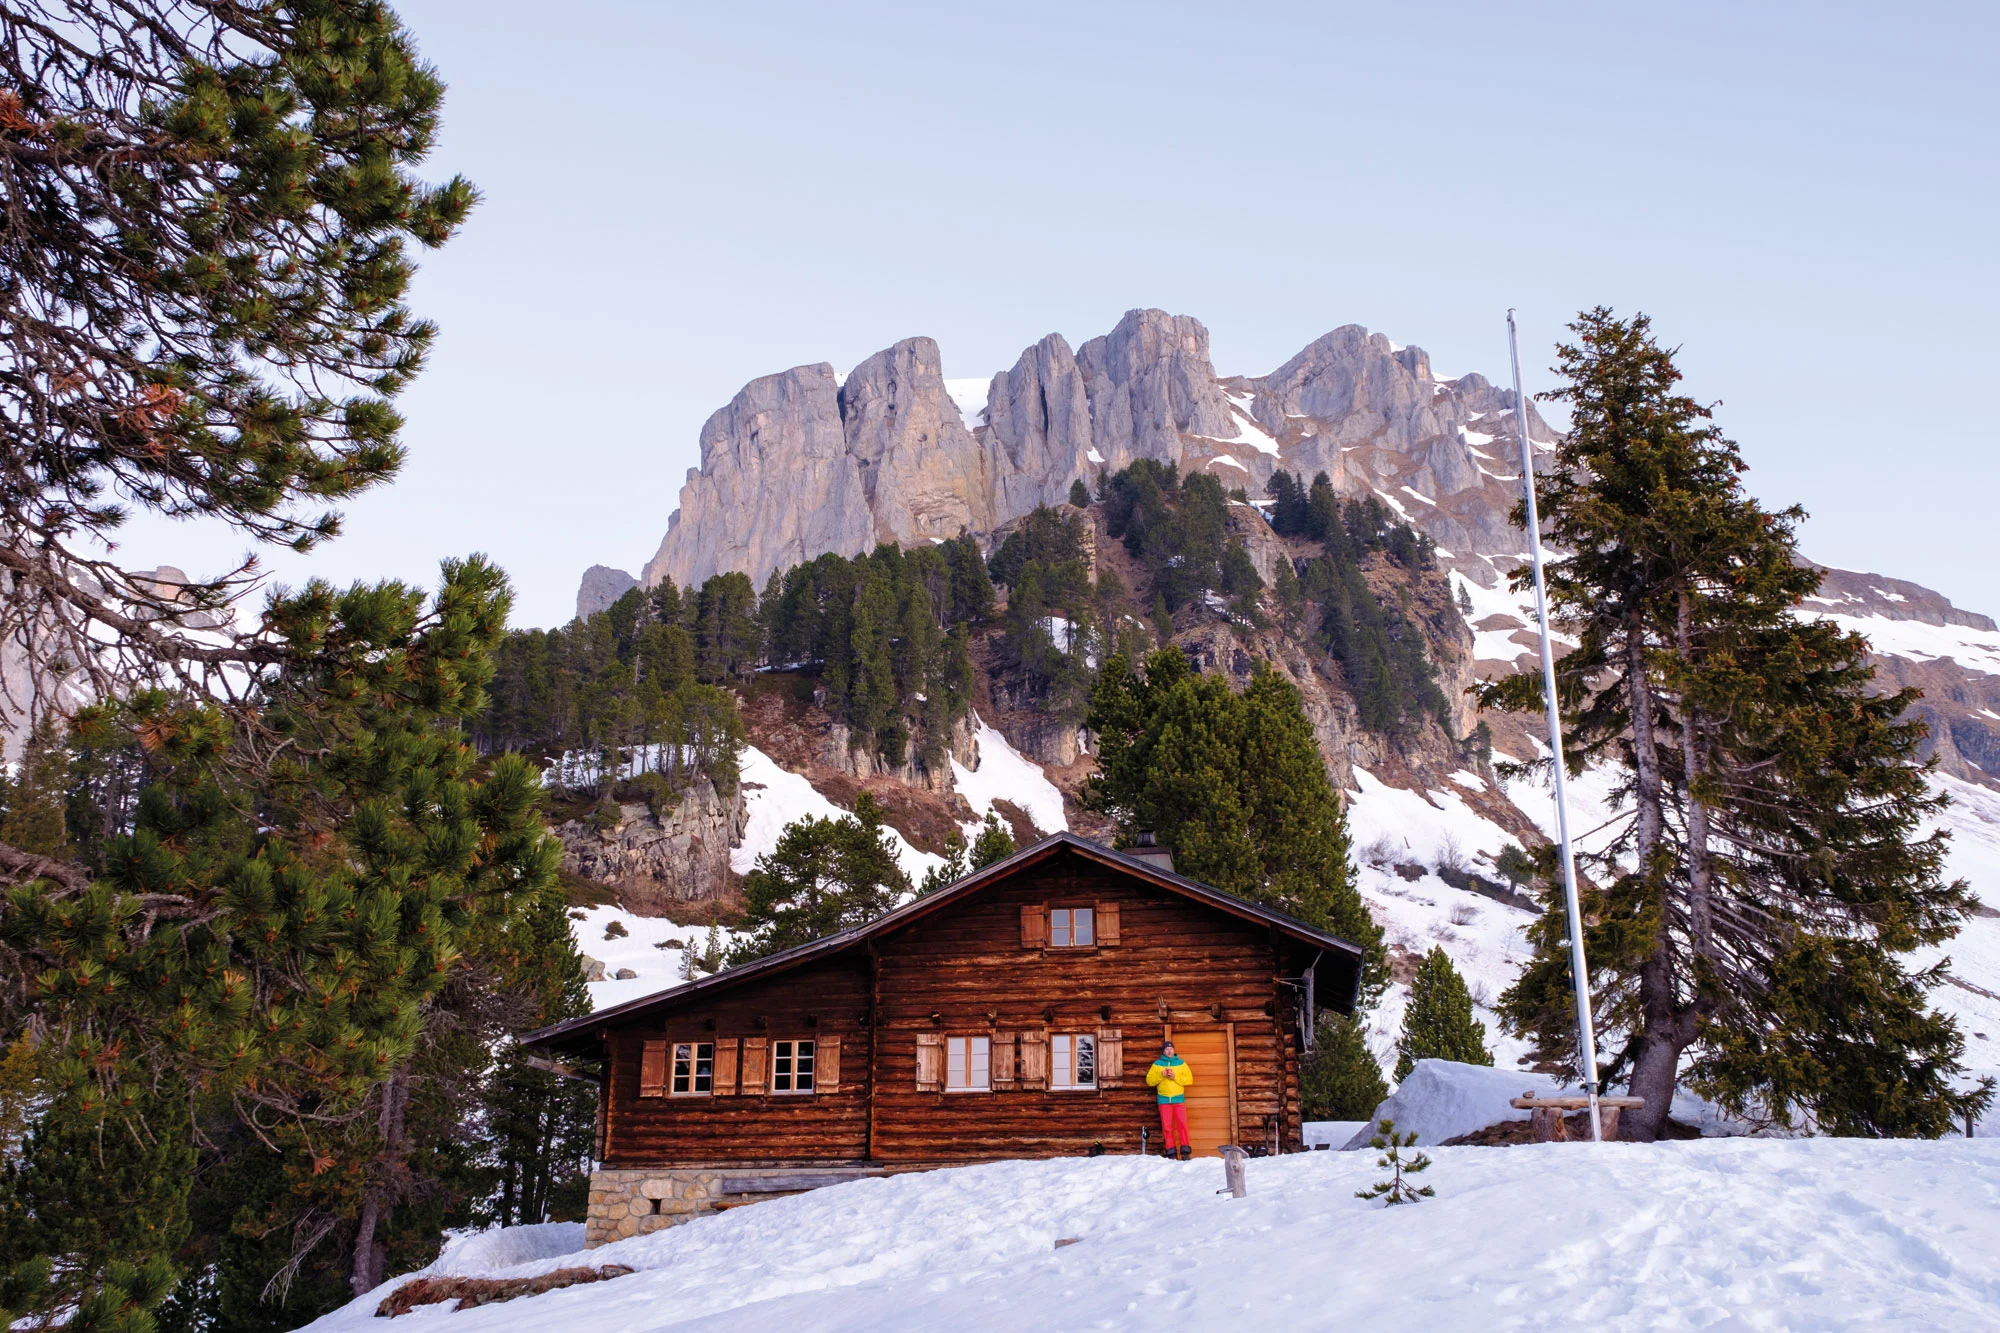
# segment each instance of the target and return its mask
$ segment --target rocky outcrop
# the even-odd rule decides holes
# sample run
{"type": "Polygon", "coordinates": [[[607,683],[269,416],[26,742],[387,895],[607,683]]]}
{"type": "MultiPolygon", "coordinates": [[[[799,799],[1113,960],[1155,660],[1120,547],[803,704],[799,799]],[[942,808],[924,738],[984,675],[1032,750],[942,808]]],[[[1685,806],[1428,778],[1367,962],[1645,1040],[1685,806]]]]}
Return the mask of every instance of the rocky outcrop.
{"type": "Polygon", "coordinates": [[[639,581],[626,571],[602,565],[592,565],[583,575],[577,595],[576,614],[579,619],[585,619],[594,614],[608,609],[627,592],[639,585],[639,581]]]}
{"type": "Polygon", "coordinates": [[[554,831],[563,845],[563,869],[616,890],[622,907],[642,915],[671,916],[676,906],[715,899],[730,883],[729,851],[744,833],[747,813],[740,789],[725,799],[705,780],[694,783],[666,817],[655,817],[644,803],[619,804],[617,823],[605,829],[583,820],[566,821],[554,831]]]}

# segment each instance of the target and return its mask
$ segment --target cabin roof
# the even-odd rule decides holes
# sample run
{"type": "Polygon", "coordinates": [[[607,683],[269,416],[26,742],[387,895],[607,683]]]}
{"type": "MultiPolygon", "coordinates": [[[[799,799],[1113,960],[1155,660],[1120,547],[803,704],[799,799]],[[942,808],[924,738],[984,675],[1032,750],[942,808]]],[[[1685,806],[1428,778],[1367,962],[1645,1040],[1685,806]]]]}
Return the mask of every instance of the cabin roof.
{"type": "Polygon", "coordinates": [[[1335,956],[1317,963],[1338,962],[1337,985],[1321,992],[1334,1008],[1352,1009],[1359,985],[1364,948],[1267,907],[1246,900],[1066,831],[1049,836],[937,892],[916,898],[876,919],[715,974],[556,1024],[521,1037],[521,1044],[537,1048],[594,1045],[598,1033],[762,977],[772,975],[845,950],[971,896],[1014,873],[1066,850],[1239,918],[1264,924],[1300,943],[1335,956]]]}

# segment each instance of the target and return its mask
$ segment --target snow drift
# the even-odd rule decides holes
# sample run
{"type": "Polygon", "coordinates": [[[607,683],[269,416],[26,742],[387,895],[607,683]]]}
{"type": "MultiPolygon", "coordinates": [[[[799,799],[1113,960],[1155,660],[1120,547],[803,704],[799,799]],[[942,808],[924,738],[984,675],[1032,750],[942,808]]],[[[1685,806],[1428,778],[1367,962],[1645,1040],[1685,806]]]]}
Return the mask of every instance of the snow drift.
{"type": "MultiPolygon", "coordinates": [[[[625,1264],[640,1270],[626,1277],[456,1313],[430,1306],[408,1318],[448,1320],[448,1333],[531,1333],[576,1328],[635,1333],[674,1329],[937,1330],[1252,1328],[1606,1329],[2000,1327],[2000,1143],[1734,1139],[1663,1143],[1431,1149],[1435,1200],[1388,1210],[1353,1197],[1380,1174],[1371,1153],[1318,1152],[1248,1162],[1249,1198],[1218,1197],[1218,1164],[1121,1157],[1022,1161],[855,1182],[754,1206],[573,1256],[546,1256],[491,1273],[522,1276],[572,1264],[625,1264]]],[[[316,1322],[319,1333],[376,1333],[381,1288],[316,1322]]]]}

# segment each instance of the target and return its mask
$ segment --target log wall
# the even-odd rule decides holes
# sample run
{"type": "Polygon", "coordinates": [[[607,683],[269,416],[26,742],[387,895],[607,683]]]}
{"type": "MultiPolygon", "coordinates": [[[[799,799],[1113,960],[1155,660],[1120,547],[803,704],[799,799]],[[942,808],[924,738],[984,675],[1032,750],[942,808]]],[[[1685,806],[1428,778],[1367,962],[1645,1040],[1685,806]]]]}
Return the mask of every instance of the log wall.
{"type": "MultiPolygon", "coordinates": [[[[870,1162],[897,1166],[1139,1150],[1142,1127],[1158,1146],[1158,1117],[1144,1075],[1168,1029],[1234,1029],[1237,1140],[1296,1152],[1302,1145],[1294,990],[1276,983],[1304,965],[1297,945],[1272,931],[1080,857],[1060,854],[832,958],[732,987],[683,1010],[612,1030],[603,1159],[608,1167],[870,1162]],[[1124,1085],[1077,1092],[1003,1084],[986,1093],[919,1090],[919,1036],[987,1036],[1027,1031],[1094,1033],[1116,1028],[1123,1042],[1124,1085]],[[641,1098],[640,1069],[645,1041],[731,1041],[743,1037],[840,1039],[840,1085],[832,1094],[641,1098]],[[1117,905],[1119,943],[1088,948],[1024,947],[1023,907],[1117,905]]],[[[1196,1077],[1212,1086],[1227,1080],[1227,1070],[1196,1067],[1196,1077]]]]}

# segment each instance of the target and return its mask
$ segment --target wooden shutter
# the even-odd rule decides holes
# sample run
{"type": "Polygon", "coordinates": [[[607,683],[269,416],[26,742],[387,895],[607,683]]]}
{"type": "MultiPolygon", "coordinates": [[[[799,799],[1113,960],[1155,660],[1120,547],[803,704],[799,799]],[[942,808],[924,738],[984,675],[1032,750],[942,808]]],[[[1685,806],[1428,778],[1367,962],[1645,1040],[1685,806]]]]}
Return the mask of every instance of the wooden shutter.
{"type": "Polygon", "coordinates": [[[1049,925],[1048,910],[1045,904],[1024,905],[1021,909],[1021,944],[1023,948],[1047,948],[1049,936],[1049,925]]]}
{"type": "Polygon", "coordinates": [[[991,1036],[989,1073],[991,1087],[995,1090],[1012,1090],[1017,1084],[1016,1033],[1011,1030],[995,1030],[991,1036]]]}
{"type": "Polygon", "coordinates": [[[768,1038],[761,1036],[743,1037],[740,1064],[740,1087],[743,1095],[764,1095],[768,1090],[767,1076],[768,1070],[768,1038]]]}
{"type": "Polygon", "coordinates": [[[817,1039],[815,1050],[814,1091],[821,1093],[832,1093],[839,1091],[840,1063],[840,1039],[836,1037],[822,1037],[817,1039]]]}
{"type": "Polygon", "coordinates": [[[945,1076],[945,1057],[944,1035],[933,1032],[917,1033],[916,1056],[916,1085],[919,1092],[937,1092],[942,1090],[945,1076]]]}
{"type": "Polygon", "coordinates": [[[1098,1087],[1103,1088],[1119,1088],[1123,1081],[1123,1051],[1121,1029],[1102,1027],[1097,1030],[1096,1054],[1098,1087]]]}
{"type": "Polygon", "coordinates": [[[1046,1027],[1022,1030],[1020,1037],[1020,1081],[1023,1091],[1047,1090],[1049,1078],[1050,1044],[1046,1027]]]}
{"type": "Polygon", "coordinates": [[[714,1056],[712,1090],[715,1096],[732,1096],[738,1093],[738,1063],[739,1041],[733,1038],[717,1039],[714,1045],[714,1056]]]}
{"type": "Polygon", "coordinates": [[[639,1096],[644,1097],[661,1097],[666,1095],[669,1055],[669,1043],[663,1039],[657,1040],[649,1039],[643,1041],[640,1068],[640,1083],[639,1096]]]}
{"type": "Polygon", "coordinates": [[[1099,946],[1115,946],[1120,944],[1120,905],[1116,903],[1105,903],[1101,902],[1095,905],[1095,940],[1099,946]]]}

